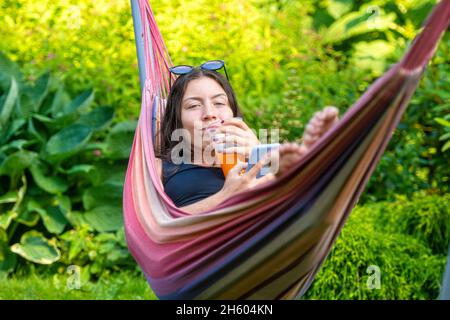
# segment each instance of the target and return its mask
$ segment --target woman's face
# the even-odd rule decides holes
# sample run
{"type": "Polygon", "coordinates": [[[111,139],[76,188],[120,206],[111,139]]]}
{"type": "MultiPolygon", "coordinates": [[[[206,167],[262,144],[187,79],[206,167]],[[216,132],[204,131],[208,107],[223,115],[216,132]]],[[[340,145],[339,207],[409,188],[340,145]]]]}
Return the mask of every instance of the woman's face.
{"type": "MultiPolygon", "coordinates": [[[[217,123],[219,126],[221,120],[229,119],[233,117],[233,112],[230,106],[227,95],[219,83],[208,77],[202,77],[191,81],[188,84],[182,100],[181,111],[181,119],[183,128],[189,131],[191,139],[194,139],[194,135],[203,137],[207,127],[211,124],[217,123]]],[[[207,143],[203,138],[202,149],[207,143]]],[[[215,127],[212,124],[210,128],[215,127]]]]}

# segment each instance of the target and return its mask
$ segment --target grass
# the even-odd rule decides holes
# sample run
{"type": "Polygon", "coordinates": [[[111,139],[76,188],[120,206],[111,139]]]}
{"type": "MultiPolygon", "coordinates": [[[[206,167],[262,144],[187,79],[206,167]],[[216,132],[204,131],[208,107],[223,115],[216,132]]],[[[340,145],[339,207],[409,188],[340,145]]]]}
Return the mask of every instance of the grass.
{"type": "Polygon", "coordinates": [[[36,275],[32,275],[25,277],[16,277],[4,279],[0,282],[0,300],[157,300],[157,298],[148,285],[145,278],[123,273],[102,278],[95,282],[91,282],[82,283],[79,289],[71,289],[67,284],[67,279],[57,276],[46,276],[40,277],[36,275]]]}

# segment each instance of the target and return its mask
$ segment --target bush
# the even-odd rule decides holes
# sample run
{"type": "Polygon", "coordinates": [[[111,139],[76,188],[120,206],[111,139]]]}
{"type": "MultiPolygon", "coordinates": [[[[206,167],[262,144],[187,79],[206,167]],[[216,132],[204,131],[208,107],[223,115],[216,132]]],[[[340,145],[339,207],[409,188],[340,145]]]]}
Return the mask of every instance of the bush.
{"type": "Polygon", "coordinates": [[[343,229],[326,261],[317,275],[310,289],[305,295],[304,299],[434,299],[438,297],[445,265],[447,250],[450,239],[448,231],[450,227],[450,209],[449,194],[442,198],[435,196],[429,197],[423,196],[413,201],[400,200],[392,203],[378,203],[358,207],[352,212],[346,225],[343,229]],[[370,266],[375,266],[379,268],[381,276],[381,284],[380,289],[369,289],[368,284],[372,281],[368,278],[374,274],[370,266]]]}
{"type": "Polygon", "coordinates": [[[107,106],[91,107],[94,97],[93,89],[86,90],[73,99],[65,90],[62,82],[45,72],[33,84],[24,80],[17,65],[0,53],[0,273],[11,273],[26,261],[37,264],[50,265],[60,262],[68,264],[79,263],[83,266],[87,264],[89,273],[98,275],[132,260],[127,250],[123,233],[109,234],[123,229],[122,208],[123,182],[136,122],[121,122],[111,126],[115,110],[107,106]],[[91,257],[93,250],[97,257],[91,257]],[[68,251],[61,254],[61,249],[68,251]]]}

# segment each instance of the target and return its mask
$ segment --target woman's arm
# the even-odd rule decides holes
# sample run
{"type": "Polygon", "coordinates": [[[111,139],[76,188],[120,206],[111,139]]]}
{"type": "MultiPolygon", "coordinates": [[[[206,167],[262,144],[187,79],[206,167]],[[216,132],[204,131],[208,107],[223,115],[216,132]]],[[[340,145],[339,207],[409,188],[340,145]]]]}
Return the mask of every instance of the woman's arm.
{"type": "MultiPolygon", "coordinates": [[[[179,208],[191,214],[198,214],[202,212],[207,211],[215,207],[224,201],[230,196],[227,190],[223,189],[211,196],[193,204],[182,207],[179,208]]],[[[160,158],[156,158],[156,167],[158,175],[162,180],[162,162],[160,158]]]]}
{"type": "Polygon", "coordinates": [[[276,177],[272,174],[268,174],[262,178],[256,179],[257,174],[262,167],[270,158],[266,155],[248,171],[244,175],[240,172],[247,167],[249,163],[243,162],[239,162],[229,171],[222,189],[216,194],[190,205],[179,208],[182,210],[192,214],[200,214],[203,212],[213,209],[232,196],[244,191],[250,190],[256,186],[268,182],[276,177]]]}

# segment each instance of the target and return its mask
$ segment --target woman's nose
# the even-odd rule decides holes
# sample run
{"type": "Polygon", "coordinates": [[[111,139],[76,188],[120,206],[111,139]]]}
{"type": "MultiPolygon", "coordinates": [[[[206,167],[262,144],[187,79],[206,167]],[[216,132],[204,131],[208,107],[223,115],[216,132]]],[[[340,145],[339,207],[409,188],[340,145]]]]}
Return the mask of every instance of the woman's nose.
{"type": "Polygon", "coordinates": [[[204,120],[211,119],[216,119],[217,117],[216,111],[214,107],[210,104],[207,104],[205,108],[204,109],[203,118],[204,120]]]}

